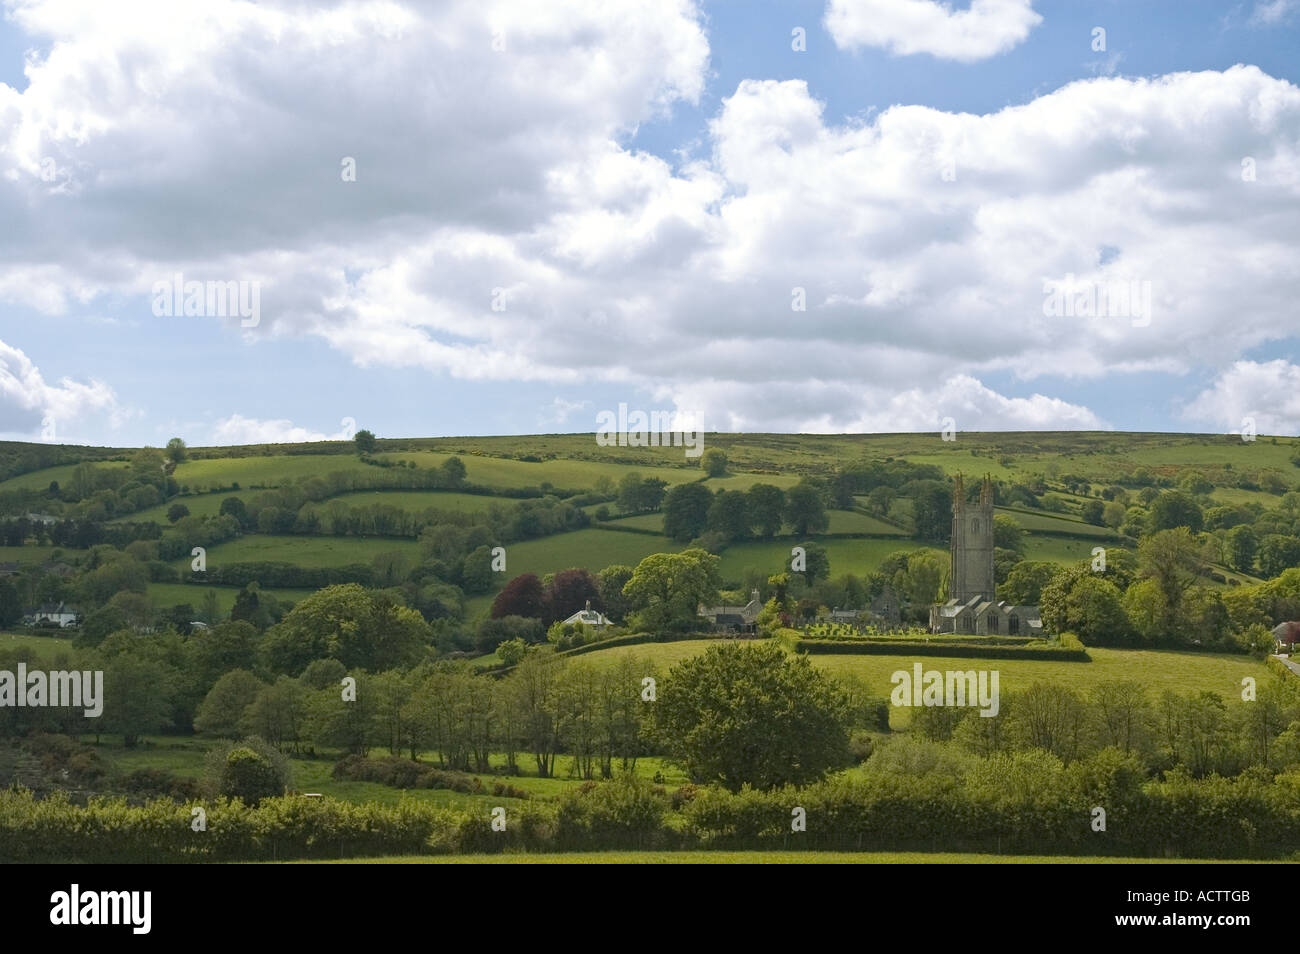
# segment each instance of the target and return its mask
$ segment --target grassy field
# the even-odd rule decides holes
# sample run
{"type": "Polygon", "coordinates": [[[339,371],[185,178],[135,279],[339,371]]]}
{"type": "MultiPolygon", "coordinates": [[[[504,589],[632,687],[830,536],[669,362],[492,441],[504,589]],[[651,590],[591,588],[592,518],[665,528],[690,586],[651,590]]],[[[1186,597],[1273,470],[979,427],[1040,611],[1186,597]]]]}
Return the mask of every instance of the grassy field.
{"type": "Polygon", "coordinates": [[[53,661],[61,655],[71,655],[77,651],[72,647],[70,638],[51,635],[36,635],[6,632],[0,632],[0,651],[7,651],[24,648],[32,651],[42,661],[53,661]]]}
{"type": "MultiPolygon", "coordinates": [[[[865,575],[875,570],[884,559],[894,552],[926,548],[926,544],[903,538],[897,540],[869,538],[857,539],[832,539],[817,540],[827,550],[832,578],[847,573],[865,575]]],[[[746,543],[729,546],[721,555],[720,569],[723,579],[730,582],[741,581],[745,568],[753,568],[768,573],[775,573],[788,568],[791,557],[791,548],[802,540],[789,539],[746,543]]],[[[946,557],[947,550],[938,551],[946,557]]]]}
{"type": "MultiPolygon", "coordinates": [[[[1107,681],[1134,681],[1142,684],[1153,699],[1166,689],[1182,693],[1201,691],[1216,692],[1226,700],[1239,695],[1243,676],[1264,680],[1269,672],[1261,661],[1240,655],[1179,652],[1170,650],[1144,650],[1089,648],[1090,662],[1006,659],[984,661],[971,658],[895,655],[815,654],[808,657],[819,667],[836,675],[852,675],[865,681],[875,694],[886,695],[892,687],[890,676],[899,669],[909,671],[917,661],[927,670],[997,669],[1001,691],[1021,691],[1037,683],[1053,683],[1086,692],[1107,681]]],[[[715,640],[686,640],[677,642],[617,646],[577,657],[602,666],[624,657],[630,657],[663,671],[719,642],[715,640]]],[[[890,713],[893,728],[905,727],[909,711],[900,707],[890,713]]]]}
{"type": "MultiPolygon", "coordinates": [[[[1114,482],[1141,467],[1166,477],[1191,468],[1213,475],[1275,469],[1292,482],[1296,471],[1288,461],[1298,439],[1262,436],[1249,444],[1231,435],[1098,432],[960,432],[955,441],[945,441],[936,433],[859,435],[706,434],[703,445],[727,452],[732,476],[709,481],[711,486],[747,486],[757,480],[787,486],[804,474],[821,474],[858,458],[904,457],[918,463],[934,463],[948,472],[1016,479],[1052,471],[1081,474],[1095,484],[1114,482]]],[[[421,467],[440,465],[448,456],[460,456],[468,466],[470,481],[501,486],[526,486],[547,481],[558,487],[590,487],[601,474],[616,479],[633,470],[652,470],[672,484],[699,478],[698,460],[685,458],[681,448],[600,447],[591,432],[575,434],[380,440],[378,457],[414,461],[421,467]],[[558,459],[532,463],[507,458],[525,454],[558,459]]],[[[177,481],[193,489],[213,485],[272,486],[291,478],[365,467],[354,454],[278,454],[188,461],[177,470],[177,481]]],[[[17,488],[44,489],[52,479],[64,484],[71,476],[73,464],[25,474],[0,483],[0,490],[17,488]]],[[[1223,500],[1250,491],[1216,490],[1223,500]]],[[[125,462],[106,462],[96,466],[127,467],[125,462]]]]}
{"type": "Polygon", "coordinates": [[[1026,560],[1046,562],[1069,563],[1092,559],[1092,549],[1097,546],[1108,546],[1107,542],[1103,540],[1091,541],[1069,538],[1031,534],[1025,538],[1024,556],[1026,560]]]}
{"type": "MultiPolygon", "coordinates": [[[[218,607],[222,613],[228,614],[232,608],[241,588],[232,586],[219,586],[195,584],[159,583],[154,582],[148,585],[147,593],[157,607],[167,607],[188,603],[197,610],[201,610],[207,589],[217,593],[218,607]]],[[[262,592],[274,595],[277,599],[292,602],[297,602],[316,591],[310,589],[262,588],[262,592]]]]}
{"type": "Polygon", "coordinates": [[[1006,855],[963,853],[794,851],[695,851],[620,851],[594,852],[433,856],[407,856],[319,861],[263,862],[285,864],[939,864],[943,865],[1040,864],[1282,864],[1290,862],[1227,861],[1216,859],[1160,859],[1123,857],[1006,855]]]}
{"type": "Polygon", "coordinates": [[[887,534],[892,536],[907,537],[906,531],[873,516],[855,511],[830,510],[826,513],[829,519],[828,533],[856,533],[887,534]]]}
{"type": "Polygon", "coordinates": [[[15,562],[25,565],[32,565],[47,562],[57,552],[64,558],[77,559],[81,554],[74,550],[66,550],[48,546],[30,545],[21,547],[7,546],[0,546],[0,562],[15,562]]]}
{"type": "MultiPolygon", "coordinates": [[[[291,563],[306,567],[341,566],[352,564],[369,564],[377,554],[393,551],[406,552],[418,560],[419,546],[416,540],[391,538],[338,537],[250,534],[209,548],[207,552],[208,567],[215,567],[225,563],[237,563],[270,561],[291,563]]],[[[192,557],[186,556],[172,562],[175,567],[188,570],[192,557]]]]}
{"type": "MultiPolygon", "coordinates": [[[[542,778],[537,775],[535,766],[526,754],[520,753],[518,763],[521,775],[470,774],[482,783],[482,793],[465,793],[442,789],[399,789],[377,783],[335,779],[331,770],[342,752],[323,752],[317,759],[288,754],[292,787],[302,792],[314,792],[353,802],[377,802],[396,805],[404,796],[446,807],[494,804],[517,802],[516,798],[491,794],[494,783],[503,782],[534,797],[552,798],[583,782],[573,768],[573,759],[568,756],[557,756],[553,776],[542,778]]],[[[99,738],[96,752],[117,771],[123,774],[142,769],[165,770],[178,777],[196,779],[203,777],[207,752],[215,743],[202,738],[180,738],[164,736],[147,736],[134,750],[122,747],[117,735],[99,738]]],[[[689,780],[682,771],[658,758],[648,757],[637,760],[636,772],[647,778],[658,778],[665,784],[678,787],[689,780]]],[[[437,766],[436,752],[422,752],[419,759],[430,766],[437,766]]],[[[505,767],[505,754],[495,753],[490,760],[494,767],[505,767]]],[[[95,736],[82,736],[83,743],[95,744],[95,736]]],[[[388,755],[387,750],[377,749],[371,753],[376,757],[388,755]]]]}
{"type": "Polygon", "coordinates": [[[595,572],[613,564],[635,565],[646,556],[658,552],[676,552],[682,548],[663,537],[590,528],[509,545],[506,549],[507,569],[501,584],[522,573],[545,574],[568,568],[583,567],[595,572]]]}
{"type": "Polygon", "coordinates": [[[995,512],[1011,517],[1027,531],[1042,533],[1064,533],[1081,534],[1105,540],[1116,538],[1116,534],[1108,528],[1092,525],[1080,520],[1061,515],[1031,513],[999,507],[995,512]]]}

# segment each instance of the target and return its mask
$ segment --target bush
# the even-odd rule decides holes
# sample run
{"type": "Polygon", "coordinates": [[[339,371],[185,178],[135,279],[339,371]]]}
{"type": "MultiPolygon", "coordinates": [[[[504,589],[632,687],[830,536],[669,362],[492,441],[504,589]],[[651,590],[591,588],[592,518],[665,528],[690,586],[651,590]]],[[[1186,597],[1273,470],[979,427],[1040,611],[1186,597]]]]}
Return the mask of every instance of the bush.
{"type": "Polygon", "coordinates": [[[665,792],[639,776],[629,773],[603,783],[587,782],[561,796],[557,816],[556,840],[563,849],[586,848],[604,850],[615,848],[643,849],[662,845],[666,834],[663,819],[669,803],[665,792]]]}
{"type": "Polygon", "coordinates": [[[289,786],[290,776],[287,761],[276,749],[257,737],[250,737],[237,744],[230,743],[216,747],[208,754],[207,779],[210,789],[220,796],[239,799],[251,807],[258,805],[262,799],[283,795],[289,786]]]}

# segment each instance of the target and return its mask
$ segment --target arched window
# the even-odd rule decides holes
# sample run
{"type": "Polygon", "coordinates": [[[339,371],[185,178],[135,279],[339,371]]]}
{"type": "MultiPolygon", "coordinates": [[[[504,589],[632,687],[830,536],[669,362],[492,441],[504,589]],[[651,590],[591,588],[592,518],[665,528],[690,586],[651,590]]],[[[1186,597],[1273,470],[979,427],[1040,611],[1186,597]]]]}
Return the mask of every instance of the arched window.
{"type": "Polygon", "coordinates": [[[971,524],[971,528],[972,532],[979,533],[979,519],[974,519],[971,524]]]}
{"type": "Polygon", "coordinates": [[[1019,619],[1017,615],[1013,614],[1009,616],[1008,625],[1008,635],[1017,635],[1019,631],[1019,619]]]}

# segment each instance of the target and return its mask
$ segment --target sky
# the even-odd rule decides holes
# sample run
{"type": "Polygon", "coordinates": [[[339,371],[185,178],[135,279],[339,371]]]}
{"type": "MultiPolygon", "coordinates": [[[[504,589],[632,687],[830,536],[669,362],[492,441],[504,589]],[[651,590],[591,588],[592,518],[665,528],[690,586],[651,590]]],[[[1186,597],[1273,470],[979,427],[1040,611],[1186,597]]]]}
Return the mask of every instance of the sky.
{"type": "Polygon", "coordinates": [[[924,0],[679,0],[240,2],[236,0],[0,0],[0,439],[133,446],[183,437],[191,446],[349,437],[358,426],[391,437],[594,431],[601,411],[665,411],[708,431],[858,432],[1098,429],[1296,434],[1300,418],[1300,0],[980,0],[942,4],[924,0]]]}

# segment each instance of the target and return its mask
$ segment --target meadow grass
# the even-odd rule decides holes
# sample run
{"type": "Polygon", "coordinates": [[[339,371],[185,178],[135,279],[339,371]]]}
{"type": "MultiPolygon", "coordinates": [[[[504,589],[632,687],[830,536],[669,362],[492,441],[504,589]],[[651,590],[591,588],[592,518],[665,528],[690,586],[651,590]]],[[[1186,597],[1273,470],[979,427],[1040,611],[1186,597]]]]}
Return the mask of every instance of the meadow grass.
{"type": "Polygon", "coordinates": [[[1089,524],[1079,519],[1073,519],[1062,515],[1030,513],[998,507],[996,513],[1005,515],[1013,519],[1024,529],[1031,532],[1046,533],[1060,533],[1083,534],[1103,540],[1115,539],[1116,535],[1110,528],[1089,524]]]}
{"type": "MultiPolygon", "coordinates": [[[[208,584],[160,583],[150,582],[146,591],[156,607],[169,607],[189,603],[197,612],[202,610],[206,590],[216,591],[218,608],[224,614],[229,614],[242,587],[232,586],[217,586],[208,584]]],[[[259,591],[272,595],[279,600],[295,603],[317,591],[310,589],[276,588],[262,587],[259,591]]]]}
{"type": "MultiPolygon", "coordinates": [[[[1262,681],[1270,673],[1261,661],[1245,655],[1185,652],[1170,650],[1115,649],[1089,647],[1090,662],[1019,659],[982,660],[968,657],[844,654],[809,654],[810,661],[833,675],[851,675],[864,681],[874,693],[885,696],[894,688],[889,677],[896,671],[910,671],[918,661],[928,671],[997,669],[1000,691],[1022,691],[1037,683],[1056,684],[1087,693],[1104,682],[1134,681],[1144,686],[1153,702],[1165,689],[1180,693],[1211,691],[1228,701],[1241,693],[1243,677],[1250,676],[1262,681]]],[[[686,640],[675,642],[617,646],[588,653],[578,658],[602,667],[625,657],[631,657],[662,672],[720,642],[716,640],[686,640]]],[[[891,710],[891,726],[898,728],[905,726],[910,711],[904,707],[891,710]]]]}
{"type": "MultiPolygon", "coordinates": [[[[327,567],[354,564],[368,564],[379,554],[394,551],[405,552],[418,561],[420,545],[414,539],[396,538],[250,534],[207,548],[207,563],[211,569],[222,564],[254,562],[286,562],[305,567],[327,567]]],[[[179,569],[188,570],[192,557],[186,556],[171,562],[179,569]]]]}
{"type": "Polygon", "coordinates": [[[748,542],[730,546],[721,554],[720,571],[725,582],[738,583],[743,579],[744,572],[748,567],[767,574],[788,571],[791,558],[791,548],[795,545],[812,540],[825,548],[830,562],[830,573],[832,578],[848,573],[866,575],[872,572],[891,554],[929,548],[946,558],[947,550],[936,549],[923,542],[901,537],[896,540],[875,538],[850,539],[836,538],[789,538],[776,540],[748,542]]]}
{"type": "Polygon", "coordinates": [[[76,550],[58,548],[50,546],[31,545],[27,546],[0,546],[0,562],[15,562],[25,566],[36,565],[49,561],[57,553],[64,558],[77,558],[82,554],[76,550]]]}
{"type": "Polygon", "coordinates": [[[837,510],[827,510],[829,520],[828,533],[858,533],[887,534],[892,536],[907,537],[907,531],[873,516],[855,511],[837,510]]]}
{"type": "Polygon", "coordinates": [[[355,859],[258,862],[284,864],[938,864],[942,865],[1043,864],[1281,864],[1290,862],[1245,860],[1148,858],[1132,857],[1007,855],[967,853],[799,851],[732,851],[684,850],[680,851],[621,851],[554,853],[506,853],[486,855],[413,855],[355,859]]]}
{"type": "Polygon", "coordinates": [[[28,649],[44,662],[53,662],[57,657],[65,655],[74,660],[78,652],[72,645],[70,636],[0,632],[0,651],[9,651],[17,649],[28,649]]]}
{"type": "MultiPolygon", "coordinates": [[[[286,752],[294,790],[313,792],[353,802],[379,802],[392,805],[407,797],[446,807],[483,804],[485,799],[519,801],[514,796],[492,795],[493,785],[500,782],[539,798],[551,799],[583,783],[572,756],[556,756],[552,777],[539,777],[533,757],[524,752],[517,753],[518,775],[465,773],[481,782],[482,792],[459,792],[447,789],[400,789],[373,782],[335,779],[331,773],[336,762],[344,753],[340,751],[322,751],[317,759],[286,752]]],[[[147,769],[166,771],[180,778],[201,779],[205,773],[207,753],[221,740],[194,737],[146,736],[136,748],[127,749],[120,744],[120,736],[82,736],[82,741],[96,746],[96,752],[120,774],[147,769]]],[[[657,778],[665,785],[680,786],[689,780],[681,770],[654,756],[636,760],[635,774],[648,779],[657,778]]],[[[418,752],[421,763],[438,768],[436,752],[418,752]]],[[[507,763],[505,753],[492,753],[489,761],[494,768],[504,769],[507,763]]],[[[388,757],[388,749],[376,748],[369,751],[372,758],[388,757]]],[[[620,763],[615,763],[616,774],[622,771],[620,763]]]]}
{"type": "Polygon", "coordinates": [[[502,576],[502,585],[521,573],[534,573],[539,576],[569,568],[584,567],[595,573],[612,564],[636,565],[644,557],[656,552],[677,552],[682,548],[664,537],[590,528],[507,545],[506,549],[507,571],[502,576]]]}

